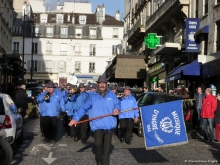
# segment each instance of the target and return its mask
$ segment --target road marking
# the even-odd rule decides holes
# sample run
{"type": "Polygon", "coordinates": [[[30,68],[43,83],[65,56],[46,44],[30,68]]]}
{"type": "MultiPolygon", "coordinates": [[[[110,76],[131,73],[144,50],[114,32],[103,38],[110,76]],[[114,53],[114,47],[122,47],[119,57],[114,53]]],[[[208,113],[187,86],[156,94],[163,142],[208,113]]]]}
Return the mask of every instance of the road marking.
{"type": "Polygon", "coordinates": [[[63,147],[67,146],[67,144],[58,144],[58,146],[63,147]]]}
{"type": "Polygon", "coordinates": [[[37,145],[43,147],[47,150],[52,150],[50,149],[54,148],[56,147],[52,147],[52,143],[51,145],[43,144],[39,144],[37,145]]]}
{"type": "Polygon", "coordinates": [[[34,145],[31,151],[31,154],[36,155],[36,154],[39,150],[39,147],[35,146],[34,145]]]}
{"type": "Polygon", "coordinates": [[[49,164],[53,163],[57,158],[52,158],[52,156],[53,152],[50,152],[48,158],[41,158],[49,164]]]}

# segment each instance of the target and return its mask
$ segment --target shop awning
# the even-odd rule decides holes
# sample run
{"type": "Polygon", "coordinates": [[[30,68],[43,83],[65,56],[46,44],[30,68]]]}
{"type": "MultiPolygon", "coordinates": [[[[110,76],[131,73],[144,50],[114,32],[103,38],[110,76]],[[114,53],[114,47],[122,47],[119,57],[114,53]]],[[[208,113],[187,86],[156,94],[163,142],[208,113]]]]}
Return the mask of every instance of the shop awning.
{"type": "Polygon", "coordinates": [[[194,37],[196,37],[201,34],[205,33],[209,33],[209,25],[204,26],[203,28],[201,28],[197,31],[196,32],[194,35],[194,37]]]}
{"type": "Polygon", "coordinates": [[[157,55],[166,55],[171,54],[169,55],[175,54],[180,51],[181,51],[181,49],[185,47],[185,44],[175,43],[171,43],[167,42],[165,43],[160,47],[154,51],[154,54],[157,55]]]}
{"type": "Polygon", "coordinates": [[[196,60],[190,63],[186,64],[184,64],[179,66],[169,73],[165,80],[165,82],[167,82],[179,79],[187,79],[191,77],[196,77],[200,76],[200,63],[199,65],[198,60],[196,60]]]}
{"type": "Polygon", "coordinates": [[[145,78],[146,69],[145,64],[144,58],[135,58],[137,59],[131,58],[118,58],[117,61],[115,69],[115,78],[126,79],[141,79],[145,78]]]}

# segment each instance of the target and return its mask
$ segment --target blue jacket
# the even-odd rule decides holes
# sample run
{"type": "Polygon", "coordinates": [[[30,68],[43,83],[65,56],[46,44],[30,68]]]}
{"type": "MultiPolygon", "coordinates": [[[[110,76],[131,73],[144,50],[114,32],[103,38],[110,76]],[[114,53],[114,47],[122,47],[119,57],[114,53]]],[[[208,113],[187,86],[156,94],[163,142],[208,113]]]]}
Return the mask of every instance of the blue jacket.
{"type": "MultiPolygon", "coordinates": [[[[136,99],[130,94],[128,97],[124,96],[121,101],[121,110],[126,110],[132,108],[136,108],[138,107],[136,101],[136,99]]],[[[139,111],[137,110],[132,110],[132,111],[121,113],[119,115],[119,119],[130,118],[135,119],[133,118],[139,117],[139,111]]]]}
{"type": "Polygon", "coordinates": [[[82,106],[84,103],[86,99],[89,95],[85,90],[84,92],[83,92],[79,94],[78,95],[77,100],[76,98],[76,103],[74,105],[74,113],[78,111],[82,106]]]}
{"type": "Polygon", "coordinates": [[[67,112],[68,117],[69,116],[73,116],[74,115],[73,110],[74,106],[77,96],[76,94],[73,94],[71,98],[70,97],[65,105],[65,108],[67,112]]]}
{"type": "Polygon", "coordinates": [[[44,98],[45,94],[47,94],[47,92],[45,92],[41,94],[37,97],[37,102],[43,105],[41,105],[41,111],[40,109],[42,116],[51,116],[49,117],[58,116],[60,113],[60,107],[64,113],[65,111],[65,107],[64,98],[60,96],[60,94],[56,92],[54,92],[54,94],[50,97],[49,102],[45,101],[44,98]]]}
{"type": "MultiPolygon", "coordinates": [[[[116,109],[120,110],[120,103],[116,96],[113,92],[109,91],[108,91],[104,98],[99,94],[96,92],[91,93],[84,104],[83,105],[75,114],[73,118],[74,120],[79,121],[86,112],[90,109],[89,114],[89,118],[92,118],[108,114],[113,113],[115,108],[118,108],[116,109]]],[[[114,116],[110,116],[106,117],[90,121],[90,126],[92,131],[103,129],[104,130],[108,130],[116,128],[117,122],[116,117],[114,116]]]]}
{"type": "MultiPolygon", "coordinates": [[[[194,97],[196,100],[196,109],[198,107],[199,101],[199,94],[197,92],[195,95],[194,93],[194,97]]],[[[202,93],[202,100],[203,102],[204,97],[205,99],[206,94],[204,93],[202,93]]],[[[202,103],[201,101],[201,105],[202,103]]],[[[202,108],[202,107],[201,106],[201,108],[202,108]]]]}

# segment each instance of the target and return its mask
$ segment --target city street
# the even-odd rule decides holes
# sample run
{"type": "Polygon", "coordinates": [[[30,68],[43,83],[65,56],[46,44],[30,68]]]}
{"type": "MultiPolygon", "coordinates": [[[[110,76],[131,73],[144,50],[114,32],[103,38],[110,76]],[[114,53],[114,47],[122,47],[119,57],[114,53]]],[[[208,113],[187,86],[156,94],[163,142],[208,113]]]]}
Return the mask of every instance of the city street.
{"type": "MultiPolygon", "coordinates": [[[[144,144],[144,138],[137,137],[136,133],[133,133],[133,137],[132,144],[128,145],[124,143],[120,143],[116,136],[113,137],[112,145],[113,151],[111,155],[110,165],[117,165],[154,164],[186,164],[184,163],[193,164],[219,164],[220,160],[220,143],[203,142],[200,138],[203,138],[199,135],[199,139],[189,139],[189,144],[183,145],[154,150],[146,150],[144,144]]],[[[62,125],[62,121],[59,122],[59,130],[58,141],[55,145],[42,143],[42,140],[39,127],[39,119],[37,118],[35,119],[26,119],[27,123],[24,126],[24,137],[25,139],[22,145],[18,146],[18,150],[12,162],[13,165],[48,165],[46,164],[59,165],[63,164],[66,165],[92,165],[96,164],[94,158],[93,138],[90,136],[86,145],[82,144],[81,141],[74,142],[68,138],[64,137],[62,125]]]]}

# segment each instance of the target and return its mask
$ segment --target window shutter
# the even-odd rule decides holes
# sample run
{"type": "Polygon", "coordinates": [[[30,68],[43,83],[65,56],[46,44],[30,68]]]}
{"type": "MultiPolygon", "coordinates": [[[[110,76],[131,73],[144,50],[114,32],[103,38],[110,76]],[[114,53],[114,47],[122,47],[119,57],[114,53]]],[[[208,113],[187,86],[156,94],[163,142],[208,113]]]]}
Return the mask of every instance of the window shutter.
{"type": "Polygon", "coordinates": [[[57,61],[57,72],[60,72],[60,61],[57,61]]]}
{"type": "Polygon", "coordinates": [[[63,64],[64,62],[63,67],[63,72],[66,72],[66,62],[64,60],[63,64]]]}
{"type": "Polygon", "coordinates": [[[31,61],[29,61],[31,60],[27,61],[27,71],[31,71],[30,70],[31,61]]]}
{"type": "Polygon", "coordinates": [[[41,33],[41,37],[45,36],[45,26],[44,25],[40,25],[39,30],[40,35],[41,33]]]}
{"type": "Polygon", "coordinates": [[[37,72],[41,72],[41,62],[43,61],[37,61],[37,72]]]}
{"type": "Polygon", "coordinates": [[[42,60],[42,72],[45,72],[45,65],[46,65],[44,60],[43,62],[42,60]]]}

